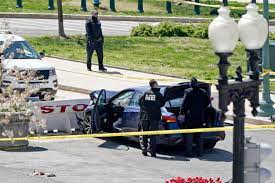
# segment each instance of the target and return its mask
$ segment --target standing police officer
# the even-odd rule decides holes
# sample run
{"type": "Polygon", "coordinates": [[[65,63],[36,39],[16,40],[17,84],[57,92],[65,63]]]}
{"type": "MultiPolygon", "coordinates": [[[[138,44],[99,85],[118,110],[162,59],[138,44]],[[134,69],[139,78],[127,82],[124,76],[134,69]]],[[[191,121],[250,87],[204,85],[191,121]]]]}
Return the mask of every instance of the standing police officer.
{"type": "MultiPolygon", "coordinates": [[[[161,116],[161,107],[163,107],[165,103],[165,102],[164,98],[160,92],[157,81],[153,80],[150,80],[149,84],[151,88],[149,91],[145,92],[145,94],[141,97],[139,102],[140,108],[140,113],[141,129],[144,131],[151,131],[158,130],[159,120],[160,122],[161,116]]],[[[141,144],[142,154],[147,157],[147,152],[149,151],[150,152],[152,157],[156,157],[156,136],[144,136],[143,135],[141,144]],[[150,138],[150,143],[148,146],[148,138],[150,138]]]]}
{"type": "Polygon", "coordinates": [[[87,70],[90,71],[91,71],[91,61],[94,50],[96,51],[98,58],[98,60],[99,70],[104,71],[108,70],[104,68],[103,61],[103,48],[104,38],[102,33],[101,24],[99,20],[98,19],[98,13],[97,11],[93,11],[92,16],[91,18],[87,20],[85,26],[86,30],[87,42],[87,70]]]}
{"type": "MultiPolygon", "coordinates": [[[[190,88],[185,91],[185,93],[180,113],[185,115],[185,127],[189,129],[196,128],[202,128],[204,123],[206,122],[205,113],[208,105],[211,104],[210,98],[205,90],[199,88],[197,79],[196,78],[192,78],[190,84],[190,88]]],[[[193,134],[186,134],[185,144],[186,146],[186,155],[188,156],[192,156],[193,154],[192,150],[193,142],[194,140],[196,144],[196,151],[197,155],[201,155],[203,151],[203,140],[200,133],[195,133],[193,138],[193,134]]]]}

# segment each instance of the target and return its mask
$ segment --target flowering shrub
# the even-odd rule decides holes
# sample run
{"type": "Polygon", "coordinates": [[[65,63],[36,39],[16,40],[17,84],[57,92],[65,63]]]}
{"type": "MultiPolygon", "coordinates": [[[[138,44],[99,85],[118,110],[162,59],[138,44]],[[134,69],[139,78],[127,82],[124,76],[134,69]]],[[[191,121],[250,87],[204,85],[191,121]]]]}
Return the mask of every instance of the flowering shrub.
{"type": "Polygon", "coordinates": [[[165,183],[222,183],[221,179],[219,178],[216,179],[216,180],[212,178],[208,178],[198,177],[192,178],[190,177],[186,179],[181,177],[175,177],[177,178],[173,178],[169,180],[166,180],[165,183]]]}
{"type": "MultiPolygon", "coordinates": [[[[40,127],[45,128],[45,119],[38,117],[39,110],[38,106],[34,105],[31,101],[27,101],[28,98],[39,90],[39,87],[36,87],[30,84],[32,80],[38,80],[42,78],[37,77],[36,71],[23,71],[15,67],[11,69],[4,69],[3,63],[5,58],[4,56],[4,52],[12,43],[12,36],[0,45],[0,112],[4,112],[4,118],[2,117],[0,121],[0,128],[4,128],[4,132],[0,135],[7,136],[12,138],[14,133],[13,133],[12,129],[8,129],[5,124],[8,124],[12,118],[12,113],[20,113],[19,119],[29,119],[31,126],[36,128],[40,127]],[[3,76],[13,76],[14,80],[26,83],[26,87],[24,90],[20,91],[9,86],[4,86],[2,80],[3,76]]],[[[18,49],[16,51],[20,52],[22,50],[18,49]]]]}

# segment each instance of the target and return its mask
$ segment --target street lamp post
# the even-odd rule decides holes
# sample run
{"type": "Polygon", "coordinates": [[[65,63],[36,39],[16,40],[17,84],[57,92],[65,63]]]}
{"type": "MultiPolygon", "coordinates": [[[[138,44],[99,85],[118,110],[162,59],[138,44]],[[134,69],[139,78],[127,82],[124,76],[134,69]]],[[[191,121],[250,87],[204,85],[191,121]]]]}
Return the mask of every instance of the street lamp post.
{"type": "Polygon", "coordinates": [[[48,3],[48,10],[54,10],[55,9],[54,6],[54,0],[49,0],[48,3]]]}
{"type": "Polygon", "coordinates": [[[260,60],[260,51],[267,37],[267,33],[268,29],[266,20],[257,12],[258,8],[256,4],[249,4],[247,7],[247,13],[243,15],[238,24],[229,16],[230,12],[229,8],[223,6],[218,10],[219,16],[213,20],[209,26],[209,38],[214,48],[216,55],[218,55],[220,59],[218,64],[219,70],[219,77],[217,87],[219,94],[219,107],[222,113],[222,120],[226,119],[225,113],[228,111],[228,105],[233,102],[234,121],[233,140],[233,183],[244,183],[244,146],[245,136],[244,132],[245,112],[245,99],[249,100],[253,109],[251,113],[255,116],[257,113],[257,108],[259,105],[259,87],[261,83],[259,77],[258,64],[260,60]],[[239,37],[245,45],[248,57],[248,62],[250,69],[249,78],[243,78],[241,66],[236,69],[236,76],[235,80],[229,80],[227,74],[230,64],[228,59],[233,53],[233,51],[238,41],[239,37]]]}
{"type": "Polygon", "coordinates": [[[81,0],[81,11],[87,11],[87,7],[86,0],[81,0]]]}
{"type": "MultiPolygon", "coordinates": [[[[260,107],[259,116],[263,116],[268,117],[275,114],[275,110],[273,107],[274,102],[272,100],[270,96],[270,76],[271,75],[267,74],[263,76],[263,88],[262,95],[260,103],[260,107]]],[[[264,46],[263,51],[262,68],[268,70],[270,69],[269,43],[269,39],[267,39],[264,46]]],[[[268,0],[264,0],[263,3],[263,10],[264,8],[263,14],[267,21],[269,20],[269,5],[268,0]]]]}
{"type": "Polygon", "coordinates": [[[22,0],[16,0],[16,8],[23,8],[23,5],[22,0]]]}

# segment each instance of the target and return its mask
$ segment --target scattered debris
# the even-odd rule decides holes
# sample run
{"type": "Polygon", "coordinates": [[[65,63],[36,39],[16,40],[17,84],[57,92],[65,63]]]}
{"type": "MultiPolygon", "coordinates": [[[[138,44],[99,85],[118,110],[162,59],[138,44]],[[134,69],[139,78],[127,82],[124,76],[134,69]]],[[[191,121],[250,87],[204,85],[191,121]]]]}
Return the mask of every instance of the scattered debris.
{"type": "Polygon", "coordinates": [[[33,176],[44,176],[44,175],[48,177],[56,177],[56,175],[51,173],[46,173],[39,171],[35,171],[32,173],[28,175],[33,176]]]}
{"type": "Polygon", "coordinates": [[[54,174],[46,174],[47,177],[56,177],[56,175],[54,174]]]}
{"type": "Polygon", "coordinates": [[[34,171],[34,172],[28,175],[33,176],[42,176],[46,174],[43,172],[38,171],[34,171]]]}

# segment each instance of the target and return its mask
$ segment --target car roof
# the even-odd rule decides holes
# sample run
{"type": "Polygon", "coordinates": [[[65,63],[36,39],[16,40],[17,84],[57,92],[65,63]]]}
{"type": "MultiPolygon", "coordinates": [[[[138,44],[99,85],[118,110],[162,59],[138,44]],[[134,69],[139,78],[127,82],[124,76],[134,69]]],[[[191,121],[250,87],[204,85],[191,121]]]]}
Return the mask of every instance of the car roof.
{"type": "MultiPolygon", "coordinates": [[[[145,92],[150,89],[150,86],[141,86],[139,87],[129,88],[125,90],[134,90],[142,92],[145,92]]],[[[162,85],[158,87],[162,88],[160,89],[168,87],[168,85],[162,85]]]]}
{"type": "Polygon", "coordinates": [[[8,41],[6,40],[13,41],[24,41],[26,40],[22,37],[17,35],[11,34],[0,34],[0,41],[8,41]]]}

